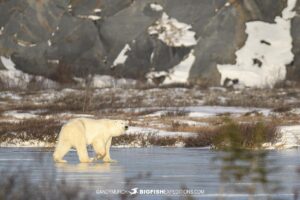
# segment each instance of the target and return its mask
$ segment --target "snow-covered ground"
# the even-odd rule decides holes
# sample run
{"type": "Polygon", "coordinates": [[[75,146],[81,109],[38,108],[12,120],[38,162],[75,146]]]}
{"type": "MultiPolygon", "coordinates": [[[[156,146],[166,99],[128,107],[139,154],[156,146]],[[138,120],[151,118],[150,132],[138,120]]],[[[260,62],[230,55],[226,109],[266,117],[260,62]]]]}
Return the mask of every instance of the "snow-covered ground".
{"type": "MultiPolygon", "coordinates": [[[[130,86],[132,87],[136,85],[137,81],[132,79],[119,78],[115,78],[111,76],[107,75],[93,75],[95,76],[91,77],[91,81],[90,86],[97,88],[105,88],[118,87],[123,86],[121,87],[130,86]]],[[[74,77],[74,79],[78,84],[80,86],[84,87],[86,86],[86,82],[84,79],[76,77],[74,77]]],[[[117,63],[120,64],[122,63],[117,63]]]]}
{"type": "Polygon", "coordinates": [[[56,145],[52,143],[49,143],[37,140],[29,140],[25,141],[17,138],[16,139],[5,141],[0,143],[0,147],[28,147],[26,148],[33,147],[45,148],[48,147],[53,147],[56,145]]]}
{"type": "Polygon", "coordinates": [[[39,116],[31,112],[27,112],[11,111],[6,111],[8,112],[4,112],[2,115],[5,117],[9,117],[15,119],[26,119],[35,118],[39,116]]]}
{"type": "Polygon", "coordinates": [[[128,131],[126,131],[126,134],[130,135],[131,134],[139,134],[143,135],[154,134],[155,136],[162,137],[179,137],[177,136],[186,137],[191,137],[196,136],[196,133],[188,132],[180,132],[166,131],[158,129],[149,128],[145,127],[136,127],[132,126],[134,127],[129,127],[128,131]]]}
{"type": "Polygon", "coordinates": [[[269,115],[271,111],[270,109],[258,108],[251,108],[235,107],[215,106],[187,106],[185,107],[181,107],[157,108],[155,109],[160,110],[145,116],[148,117],[154,117],[163,116],[171,112],[175,114],[175,116],[177,112],[181,113],[185,113],[187,116],[195,118],[202,118],[213,117],[219,115],[223,115],[225,114],[239,116],[244,114],[247,113],[255,112],[260,113],[265,116],[269,115]]]}
{"type": "MultiPolygon", "coordinates": [[[[188,126],[201,127],[205,126],[206,127],[211,125],[207,122],[195,121],[192,119],[206,119],[214,117],[224,114],[235,116],[240,116],[246,113],[250,113],[255,111],[262,114],[264,116],[268,116],[271,114],[271,110],[267,109],[249,108],[233,107],[211,106],[192,106],[194,107],[168,108],[156,108],[161,110],[144,116],[144,120],[150,117],[156,119],[164,115],[169,112],[174,112],[175,116],[177,111],[181,111],[187,113],[185,118],[172,121],[175,123],[182,124],[188,126]]],[[[151,135],[159,138],[162,137],[172,137],[176,138],[181,137],[196,137],[198,133],[178,131],[165,131],[163,123],[158,121],[158,124],[146,122],[142,120],[138,123],[145,126],[132,126],[126,131],[126,135],[139,135],[144,137],[151,135]],[[151,128],[144,125],[147,124],[154,125],[159,128],[151,128]]],[[[289,148],[299,146],[300,142],[300,126],[290,127],[280,127],[280,133],[282,133],[282,138],[275,144],[266,144],[266,148],[289,148]]],[[[0,146],[5,147],[50,147],[55,145],[52,143],[47,143],[36,140],[22,141],[19,139],[14,139],[0,143],[0,146]]],[[[16,120],[14,121],[36,118],[40,118],[39,113],[43,111],[31,111],[27,112],[15,111],[8,111],[2,114],[2,117],[6,117],[7,121],[16,120]]],[[[69,112],[49,115],[44,116],[45,119],[54,118],[59,118],[64,124],[68,119],[82,117],[95,118],[96,116],[88,114],[77,114],[69,112]]],[[[127,145],[120,145],[120,147],[138,147],[141,145],[135,142],[127,145]]],[[[182,147],[184,144],[175,143],[175,146],[182,147]]]]}
{"type": "MultiPolygon", "coordinates": [[[[54,126],[59,126],[71,119],[80,117],[124,119],[131,121],[131,126],[127,134],[128,138],[122,139],[122,142],[117,143],[117,146],[136,147],[144,145],[136,141],[142,139],[150,140],[149,134],[155,136],[155,139],[176,138],[176,143],[170,144],[179,147],[185,146],[181,142],[191,137],[197,136],[203,130],[211,129],[220,125],[225,116],[231,118],[238,123],[248,123],[260,121],[271,121],[274,119],[280,119],[284,125],[297,125],[299,120],[299,102],[296,90],[288,91],[290,90],[257,93],[260,98],[261,103],[267,102],[270,98],[275,96],[277,100],[281,98],[287,101],[278,101],[274,108],[288,106],[294,109],[288,109],[282,112],[278,112],[271,108],[238,106],[209,106],[205,104],[207,96],[214,96],[226,99],[220,103],[231,102],[231,97],[234,97],[233,101],[240,95],[245,95],[247,91],[233,91],[222,88],[212,88],[205,90],[182,88],[164,88],[140,89],[130,88],[126,89],[125,88],[100,88],[91,90],[91,96],[86,96],[86,91],[83,89],[78,89],[46,90],[26,93],[21,91],[10,91],[0,92],[0,122],[7,132],[9,139],[2,142],[1,146],[36,146],[40,147],[45,146],[53,146],[55,144],[47,144],[34,139],[29,140],[32,136],[30,135],[26,136],[26,131],[31,130],[27,126],[24,133],[21,129],[11,128],[20,123],[28,121],[32,123],[36,121],[42,124],[44,121],[57,124],[54,126]],[[90,101],[89,110],[84,111],[83,105],[86,98],[90,101]],[[293,94],[294,102],[288,99],[289,93],[293,94]],[[28,141],[22,141],[17,138],[18,134],[27,140],[28,141]],[[26,138],[22,136],[25,132],[26,138]],[[135,142],[130,143],[131,139],[135,142]]],[[[290,127],[279,127],[282,136],[275,144],[265,144],[266,148],[289,148],[298,146],[299,142],[299,127],[290,127]]],[[[247,95],[242,98],[242,104],[249,100],[248,105],[253,103],[253,94],[258,91],[249,90],[250,100],[247,95]]]]}
{"type": "Polygon", "coordinates": [[[248,37],[244,46],[236,52],[237,59],[236,60],[236,64],[232,65],[218,65],[218,69],[221,74],[221,84],[224,84],[228,79],[233,80],[238,80],[239,84],[251,87],[273,87],[276,83],[285,79],[286,75],[286,65],[290,64],[293,60],[294,56],[292,52],[291,21],[296,14],[293,10],[296,4],[297,0],[288,0],[288,6],[283,10],[282,15],[275,18],[275,23],[270,23],[259,21],[254,21],[246,23],[246,32],[248,37]]]}

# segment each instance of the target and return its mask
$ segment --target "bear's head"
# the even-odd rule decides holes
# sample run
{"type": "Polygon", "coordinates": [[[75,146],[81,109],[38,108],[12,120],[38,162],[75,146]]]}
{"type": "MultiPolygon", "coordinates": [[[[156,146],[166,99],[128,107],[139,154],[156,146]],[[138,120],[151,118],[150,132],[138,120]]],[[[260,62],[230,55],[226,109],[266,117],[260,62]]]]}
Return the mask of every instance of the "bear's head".
{"type": "Polygon", "coordinates": [[[113,120],[113,125],[115,130],[113,132],[113,136],[119,136],[125,133],[126,129],[127,131],[129,127],[129,122],[124,120],[113,120]]]}

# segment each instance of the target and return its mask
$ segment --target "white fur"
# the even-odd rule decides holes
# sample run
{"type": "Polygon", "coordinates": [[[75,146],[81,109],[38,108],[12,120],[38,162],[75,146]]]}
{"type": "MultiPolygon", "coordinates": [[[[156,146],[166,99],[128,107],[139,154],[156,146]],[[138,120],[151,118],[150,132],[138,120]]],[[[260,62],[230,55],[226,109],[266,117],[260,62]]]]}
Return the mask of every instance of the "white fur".
{"type": "Polygon", "coordinates": [[[125,131],[125,126],[128,126],[128,122],[121,120],[117,120],[101,119],[97,120],[85,118],[78,118],[69,121],[68,123],[63,126],[59,134],[58,143],[54,152],[53,157],[55,162],[67,162],[63,158],[66,153],[73,147],[77,150],[77,152],[80,162],[90,162],[94,160],[89,158],[87,150],[87,145],[92,145],[96,154],[96,159],[102,158],[104,162],[111,162],[115,161],[110,158],[110,149],[112,137],[118,136],[122,135],[125,131]]]}

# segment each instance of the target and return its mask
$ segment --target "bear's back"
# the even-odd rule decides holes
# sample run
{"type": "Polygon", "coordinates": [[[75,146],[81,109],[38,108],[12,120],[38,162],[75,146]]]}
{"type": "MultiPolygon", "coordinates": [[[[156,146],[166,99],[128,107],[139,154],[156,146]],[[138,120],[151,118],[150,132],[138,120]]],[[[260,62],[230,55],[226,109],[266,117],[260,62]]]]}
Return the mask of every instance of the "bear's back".
{"type": "Polygon", "coordinates": [[[98,119],[82,118],[78,118],[78,120],[82,122],[84,125],[86,141],[87,141],[87,144],[91,144],[94,138],[100,135],[105,134],[107,128],[109,123],[110,123],[110,120],[106,119],[98,119]]]}

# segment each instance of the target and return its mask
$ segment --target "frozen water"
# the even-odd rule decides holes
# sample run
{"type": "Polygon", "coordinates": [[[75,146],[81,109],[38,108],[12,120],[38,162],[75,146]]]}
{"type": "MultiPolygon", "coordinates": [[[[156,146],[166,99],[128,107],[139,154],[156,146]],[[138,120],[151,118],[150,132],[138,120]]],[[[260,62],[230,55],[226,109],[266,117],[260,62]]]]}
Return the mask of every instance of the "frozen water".
{"type": "MultiPolygon", "coordinates": [[[[70,163],[64,164],[55,164],[52,160],[52,150],[47,150],[36,148],[0,148],[0,171],[5,170],[20,170],[20,167],[29,171],[31,175],[31,179],[38,182],[49,181],[49,179],[45,179],[45,175],[52,175],[56,180],[60,180],[64,179],[68,183],[78,184],[91,194],[95,194],[97,199],[105,198],[96,193],[96,190],[113,189],[122,189],[126,188],[126,179],[136,177],[140,174],[152,173],[148,178],[134,179],[129,189],[133,188],[144,189],[166,189],[173,190],[180,189],[182,185],[186,185],[188,189],[200,190],[204,190],[204,194],[195,198],[208,199],[217,199],[221,184],[219,180],[219,171],[218,167],[212,169],[212,159],[221,153],[219,152],[206,149],[194,148],[132,148],[128,149],[118,148],[113,148],[111,152],[112,158],[118,160],[118,163],[105,164],[100,162],[89,164],[79,164],[76,152],[72,151],[67,154],[66,159],[70,163]]],[[[300,185],[300,179],[298,179],[295,171],[300,164],[299,153],[298,149],[285,151],[269,151],[269,158],[275,161],[273,165],[280,168],[280,171],[273,173],[271,179],[281,180],[281,184],[285,189],[278,194],[274,194],[277,198],[281,197],[284,199],[293,199],[293,188],[300,185]]],[[[226,191],[226,199],[248,199],[247,195],[226,191]]],[[[147,195],[139,196],[135,199],[164,199],[168,196],[147,195]]],[[[254,199],[267,199],[264,193],[258,193],[254,199]]],[[[117,199],[119,196],[109,196],[113,199],[117,199]]],[[[179,199],[178,195],[171,198],[179,199]]]]}

